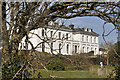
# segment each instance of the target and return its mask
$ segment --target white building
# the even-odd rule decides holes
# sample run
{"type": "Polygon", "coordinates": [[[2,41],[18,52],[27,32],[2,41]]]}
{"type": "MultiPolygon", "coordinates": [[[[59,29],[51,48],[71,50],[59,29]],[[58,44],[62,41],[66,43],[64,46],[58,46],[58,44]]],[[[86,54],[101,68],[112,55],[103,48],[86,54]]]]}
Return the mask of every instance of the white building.
{"type": "MultiPolygon", "coordinates": [[[[42,52],[42,51],[45,52],[56,54],[70,55],[77,53],[79,54],[82,53],[87,53],[91,51],[94,51],[94,55],[99,54],[99,44],[98,37],[99,35],[97,33],[93,32],[93,30],[89,28],[74,28],[74,25],[69,25],[69,27],[67,27],[63,25],[59,25],[55,23],[51,22],[46,26],[43,27],[45,28],[41,28],[31,31],[31,33],[29,35],[30,39],[29,39],[32,43],[34,47],[37,46],[36,50],[42,52]],[[35,34],[32,34],[33,33],[35,34]],[[39,44],[41,45],[38,45],[39,44]]],[[[20,48],[24,49],[25,43],[25,36],[22,41],[22,47],[20,48]]],[[[30,44],[29,43],[28,48],[30,50],[32,48],[30,44]]]]}
{"type": "Polygon", "coordinates": [[[107,54],[108,50],[104,48],[99,48],[99,55],[107,54]]]}

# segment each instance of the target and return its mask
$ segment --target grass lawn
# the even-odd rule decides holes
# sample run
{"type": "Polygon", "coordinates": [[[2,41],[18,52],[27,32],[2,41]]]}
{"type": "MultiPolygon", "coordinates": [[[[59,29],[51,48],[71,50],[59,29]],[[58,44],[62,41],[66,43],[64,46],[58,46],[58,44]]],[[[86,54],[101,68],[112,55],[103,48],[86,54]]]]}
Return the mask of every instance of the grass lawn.
{"type": "MultiPolygon", "coordinates": [[[[87,71],[50,71],[50,73],[54,76],[60,77],[63,78],[104,78],[107,76],[103,75],[105,76],[99,76],[96,74],[92,74],[91,72],[87,71]]],[[[47,72],[43,69],[40,70],[42,77],[43,78],[49,78],[49,76],[47,72]]]]}
{"type": "MultiPolygon", "coordinates": [[[[49,73],[53,76],[55,76],[61,78],[106,78],[108,74],[112,71],[113,67],[109,66],[105,66],[105,68],[103,70],[103,75],[99,75],[98,71],[100,71],[101,70],[99,65],[94,65],[93,67],[88,70],[73,70],[59,71],[55,71],[49,70],[49,73]]],[[[47,73],[45,69],[37,69],[35,72],[34,77],[37,78],[37,75],[39,71],[42,77],[40,78],[50,78],[48,73],[47,73]]],[[[32,79],[32,76],[31,77],[32,79]]]]}

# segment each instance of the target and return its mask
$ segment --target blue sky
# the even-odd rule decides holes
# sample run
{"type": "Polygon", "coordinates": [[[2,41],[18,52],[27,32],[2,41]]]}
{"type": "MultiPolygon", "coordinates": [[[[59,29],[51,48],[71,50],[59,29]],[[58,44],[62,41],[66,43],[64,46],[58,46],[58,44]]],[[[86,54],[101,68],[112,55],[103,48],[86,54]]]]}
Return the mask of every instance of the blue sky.
{"type": "MultiPolygon", "coordinates": [[[[100,45],[102,41],[102,44],[104,42],[102,37],[103,29],[103,25],[105,21],[97,17],[75,17],[77,18],[67,19],[65,21],[65,25],[67,26],[71,24],[74,24],[76,28],[77,27],[81,27],[80,28],[86,27],[87,28],[92,28],[94,32],[98,33],[100,35],[99,38],[99,43],[100,45]]],[[[106,41],[110,41],[117,42],[117,34],[115,29],[110,35],[106,37],[106,41]]],[[[107,33],[114,28],[114,25],[111,23],[109,23],[105,25],[105,27],[106,33],[107,33]]]]}

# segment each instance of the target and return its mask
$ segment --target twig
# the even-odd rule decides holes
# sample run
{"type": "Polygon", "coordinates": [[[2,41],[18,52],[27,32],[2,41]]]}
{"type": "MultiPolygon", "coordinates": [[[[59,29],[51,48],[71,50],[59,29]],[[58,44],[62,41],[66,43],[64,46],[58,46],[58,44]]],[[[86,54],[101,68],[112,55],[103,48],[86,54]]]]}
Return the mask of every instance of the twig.
{"type": "MultiPolygon", "coordinates": [[[[104,28],[106,23],[110,23],[109,22],[105,22],[103,25],[103,35],[102,33],[103,40],[104,40],[106,45],[108,46],[108,42],[107,44],[105,37],[109,35],[114,29],[115,31],[115,28],[111,31],[105,36],[104,33],[105,35],[105,28],[104,28]]],[[[120,58],[120,56],[113,47],[110,49],[113,49],[114,53],[120,58]]]]}
{"type": "Polygon", "coordinates": [[[17,72],[13,77],[11,80],[14,80],[12,79],[16,78],[17,74],[22,70],[25,65],[25,62],[23,65],[17,72]]]}

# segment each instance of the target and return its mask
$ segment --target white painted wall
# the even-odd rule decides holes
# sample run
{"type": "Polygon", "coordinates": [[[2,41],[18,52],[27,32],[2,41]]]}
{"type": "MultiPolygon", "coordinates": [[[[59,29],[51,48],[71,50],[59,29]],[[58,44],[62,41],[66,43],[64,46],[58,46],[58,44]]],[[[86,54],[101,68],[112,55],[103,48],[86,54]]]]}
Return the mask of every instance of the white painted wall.
{"type": "MultiPolygon", "coordinates": [[[[48,36],[49,39],[51,35],[51,31],[53,31],[53,35],[55,32],[55,35],[53,37],[58,40],[56,40],[56,41],[53,39],[52,39],[48,41],[49,43],[50,44],[51,44],[52,41],[54,40],[55,42],[53,42],[53,52],[54,54],[58,54],[59,52],[59,45],[61,42],[62,47],[63,46],[61,50],[61,54],[66,55],[72,55],[73,52],[75,52],[75,46],[77,46],[77,52],[75,53],[86,53],[90,51],[91,51],[91,49],[93,50],[95,55],[99,53],[99,45],[98,36],[87,35],[78,33],[74,34],[73,33],[73,32],[67,30],[63,30],[59,29],[61,30],[51,29],[47,28],[45,31],[47,36],[48,36]],[[68,40],[59,40],[59,32],[61,32],[61,39],[63,36],[63,34],[65,38],[67,33],[68,33],[68,38],[69,36],[68,40]],[[69,45],[68,52],[67,54],[67,45],[69,45]],[[83,37],[81,36],[84,36],[84,39],[82,39],[83,37]],[[88,40],[87,42],[87,38],[88,36],[88,40]],[[84,51],[83,49],[84,46],[84,51]]],[[[33,44],[34,47],[43,41],[40,39],[35,35],[29,34],[29,38],[31,35],[31,38],[29,39],[33,44]]],[[[40,29],[36,29],[30,32],[35,32],[33,33],[37,34],[42,38],[43,38],[42,35],[42,28],[38,28],[40,29]]],[[[50,45],[49,45],[46,43],[45,44],[45,52],[51,53],[50,45]]],[[[42,50],[42,45],[39,45],[39,49],[38,47],[36,50],[41,52],[42,50]]],[[[24,44],[25,46],[25,36],[22,41],[22,44],[23,42],[22,47],[23,45],[24,44]]],[[[28,47],[29,51],[31,48],[30,44],[28,47]]],[[[21,48],[24,49],[24,47],[21,48]]]]}

